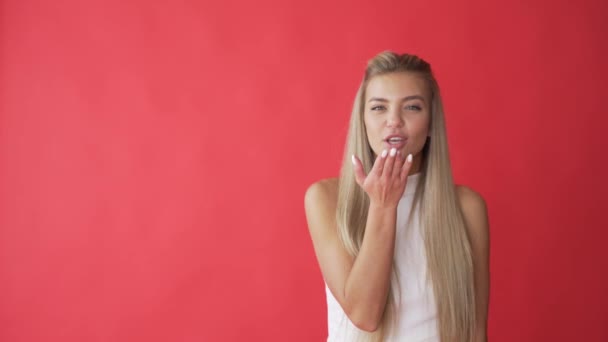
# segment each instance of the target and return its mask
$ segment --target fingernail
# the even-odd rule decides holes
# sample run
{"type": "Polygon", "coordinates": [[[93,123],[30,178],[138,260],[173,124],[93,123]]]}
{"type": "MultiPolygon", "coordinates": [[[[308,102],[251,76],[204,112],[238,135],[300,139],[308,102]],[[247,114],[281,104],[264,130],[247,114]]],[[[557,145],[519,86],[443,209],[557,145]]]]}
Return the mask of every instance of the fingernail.
{"type": "Polygon", "coordinates": [[[412,154],[408,154],[407,159],[406,157],[407,162],[411,163],[413,158],[412,154]]]}
{"type": "Polygon", "coordinates": [[[353,156],[352,154],[351,158],[353,165],[356,165],[356,162],[354,154],[353,156]]]}
{"type": "Polygon", "coordinates": [[[391,157],[395,156],[397,151],[396,148],[392,148],[390,151],[390,155],[391,157]]]}
{"type": "Polygon", "coordinates": [[[383,150],[381,156],[383,158],[385,158],[387,156],[388,152],[387,150],[383,150]]]}

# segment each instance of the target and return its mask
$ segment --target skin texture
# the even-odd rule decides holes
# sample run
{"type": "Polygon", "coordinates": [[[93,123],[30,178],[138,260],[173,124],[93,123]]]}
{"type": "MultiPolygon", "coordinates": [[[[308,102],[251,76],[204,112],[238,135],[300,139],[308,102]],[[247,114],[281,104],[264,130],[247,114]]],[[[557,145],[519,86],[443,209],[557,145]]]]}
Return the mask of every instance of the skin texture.
{"type": "MultiPolygon", "coordinates": [[[[390,284],[390,277],[395,244],[397,205],[407,185],[407,175],[419,172],[420,154],[427,136],[430,119],[430,93],[423,79],[416,74],[399,72],[374,77],[369,81],[366,91],[364,118],[368,140],[377,156],[371,171],[366,175],[359,159],[354,155],[353,162],[357,182],[369,196],[370,202],[365,236],[358,256],[354,259],[343,248],[338,237],[335,215],[337,205],[338,179],[332,178],[321,180],[311,185],[305,194],[305,211],[316,256],[323,276],[330,290],[349,318],[358,328],[368,331],[376,330],[382,317],[390,284]],[[391,154],[385,138],[391,134],[407,136],[406,144],[391,154]],[[414,155],[411,163],[405,160],[408,154],[414,155]]],[[[474,254],[475,285],[477,300],[478,328],[474,342],[486,341],[486,328],[489,286],[489,243],[487,211],[484,199],[476,192],[465,186],[455,186],[457,191],[468,228],[474,254]]]]}
{"type": "Polygon", "coordinates": [[[489,240],[489,222],[486,203],[482,196],[469,187],[457,184],[456,189],[463,212],[473,253],[475,292],[476,296],[477,330],[475,335],[474,342],[483,342],[487,341],[487,318],[488,314],[490,282],[489,277],[489,255],[490,251],[489,240]]]}
{"type": "Polygon", "coordinates": [[[406,156],[411,153],[414,157],[413,166],[410,173],[419,173],[421,158],[420,152],[425,144],[429,132],[430,114],[430,91],[422,77],[414,73],[399,72],[376,76],[369,81],[366,91],[364,119],[368,140],[375,154],[381,154],[382,150],[392,147],[384,139],[390,135],[396,134],[408,137],[405,145],[398,150],[400,154],[406,156]]]}
{"type": "Polygon", "coordinates": [[[357,170],[359,184],[365,188],[371,199],[366,226],[366,232],[358,256],[353,259],[342,247],[339,240],[335,218],[337,199],[337,180],[333,179],[317,182],[308,189],[305,198],[306,214],[315,251],[324,278],[330,290],[353,324],[362,330],[375,331],[379,325],[388,295],[396,231],[397,204],[405,188],[407,174],[411,165],[395,154],[394,156],[378,157],[369,175],[365,175],[360,164],[354,166],[357,170]]]}

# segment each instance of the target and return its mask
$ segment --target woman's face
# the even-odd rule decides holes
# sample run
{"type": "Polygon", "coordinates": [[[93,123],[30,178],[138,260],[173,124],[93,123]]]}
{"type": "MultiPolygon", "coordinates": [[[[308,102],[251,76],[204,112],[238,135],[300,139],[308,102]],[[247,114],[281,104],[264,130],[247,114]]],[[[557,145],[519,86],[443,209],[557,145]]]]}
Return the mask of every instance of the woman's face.
{"type": "Polygon", "coordinates": [[[418,172],[421,159],[421,152],[427,138],[430,120],[430,91],[424,78],[418,74],[406,72],[395,72],[373,77],[368,82],[365,95],[364,118],[368,141],[376,155],[395,147],[404,157],[411,153],[414,159],[410,174],[418,172]]]}

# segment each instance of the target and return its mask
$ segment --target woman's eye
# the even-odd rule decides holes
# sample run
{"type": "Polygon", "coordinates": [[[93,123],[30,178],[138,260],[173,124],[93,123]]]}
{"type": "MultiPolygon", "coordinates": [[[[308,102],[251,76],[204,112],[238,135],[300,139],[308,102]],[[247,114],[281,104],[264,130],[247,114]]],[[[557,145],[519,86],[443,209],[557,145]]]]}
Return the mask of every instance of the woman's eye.
{"type": "Polygon", "coordinates": [[[384,108],[385,107],[380,105],[378,106],[374,106],[370,109],[373,111],[383,110],[384,108]]]}
{"type": "Polygon", "coordinates": [[[409,105],[411,106],[407,106],[406,109],[412,110],[419,111],[422,109],[419,105],[409,105]]]}

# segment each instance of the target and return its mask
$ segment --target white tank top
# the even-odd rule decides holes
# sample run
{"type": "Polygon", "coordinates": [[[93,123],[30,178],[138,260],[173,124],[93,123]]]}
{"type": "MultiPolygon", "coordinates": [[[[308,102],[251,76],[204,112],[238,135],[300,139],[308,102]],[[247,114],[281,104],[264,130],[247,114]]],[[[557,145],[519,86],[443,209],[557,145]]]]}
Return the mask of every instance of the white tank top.
{"type": "MultiPolygon", "coordinates": [[[[411,209],[414,193],[420,177],[420,173],[409,176],[404,194],[398,205],[394,259],[399,277],[399,294],[395,294],[397,303],[395,325],[386,337],[384,341],[425,342],[438,342],[439,338],[437,329],[436,310],[435,300],[431,284],[426,282],[427,265],[424,244],[422,238],[418,214],[419,208],[415,211],[410,227],[407,226],[407,220],[411,209]]],[[[329,289],[325,284],[328,312],[328,342],[344,342],[356,341],[360,331],[350,321],[329,289]]],[[[394,287],[398,285],[393,277],[392,282],[394,287]]]]}

